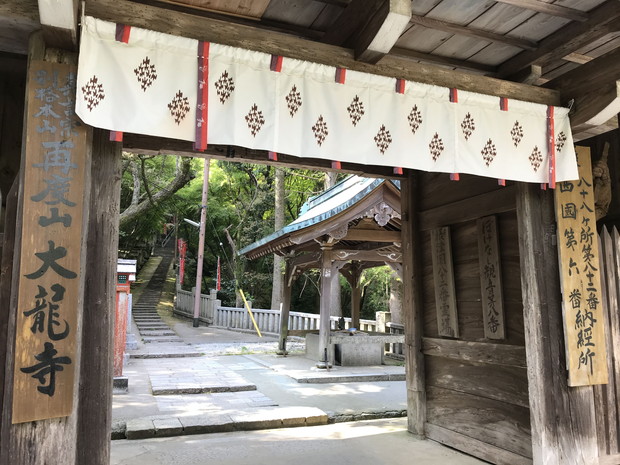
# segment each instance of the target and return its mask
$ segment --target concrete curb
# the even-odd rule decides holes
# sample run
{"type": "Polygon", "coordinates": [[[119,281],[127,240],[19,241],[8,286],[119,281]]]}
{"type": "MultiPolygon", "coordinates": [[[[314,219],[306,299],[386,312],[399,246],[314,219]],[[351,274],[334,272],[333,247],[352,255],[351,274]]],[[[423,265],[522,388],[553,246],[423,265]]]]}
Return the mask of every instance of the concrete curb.
{"type": "Polygon", "coordinates": [[[315,407],[275,407],[270,409],[247,410],[234,414],[211,413],[179,417],[156,416],[134,419],[125,421],[121,420],[115,421],[112,426],[112,440],[129,439],[139,439],[225,432],[311,426],[376,419],[407,417],[407,410],[383,410],[348,413],[325,412],[315,407]]]}
{"type": "Polygon", "coordinates": [[[115,422],[112,429],[112,439],[139,439],[234,431],[241,431],[305,426],[326,425],[329,421],[328,415],[320,409],[313,407],[275,407],[268,409],[247,410],[233,414],[205,414],[182,417],[158,416],[147,417],[115,422]]]}

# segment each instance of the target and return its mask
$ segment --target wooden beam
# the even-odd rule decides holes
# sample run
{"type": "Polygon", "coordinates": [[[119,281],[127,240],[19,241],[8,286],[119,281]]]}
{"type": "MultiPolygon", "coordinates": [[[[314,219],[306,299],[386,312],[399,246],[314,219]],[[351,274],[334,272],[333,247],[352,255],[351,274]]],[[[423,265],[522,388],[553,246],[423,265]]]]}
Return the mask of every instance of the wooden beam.
{"type": "Polygon", "coordinates": [[[511,5],[549,15],[582,22],[588,20],[588,14],[580,10],[566,7],[556,4],[552,4],[537,0],[494,0],[500,3],[509,4],[511,5]]]}
{"type": "Polygon", "coordinates": [[[346,6],[330,27],[325,33],[322,40],[325,43],[333,45],[344,45],[347,40],[358,30],[363,28],[368,20],[369,15],[374,15],[381,7],[385,0],[375,0],[367,1],[353,0],[346,6]]]}
{"type": "Polygon", "coordinates": [[[536,50],[538,45],[536,42],[530,40],[517,38],[503,35],[480,29],[470,27],[422,16],[412,15],[411,19],[411,23],[423,26],[428,28],[456,34],[492,42],[501,43],[514,46],[526,50],[536,50]]]}
{"type": "Polygon", "coordinates": [[[413,171],[407,170],[407,179],[401,183],[401,196],[403,271],[403,296],[402,307],[405,337],[405,358],[406,374],[408,431],[420,437],[425,437],[426,409],[426,388],[424,355],[422,351],[424,319],[422,291],[421,249],[419,227],[419,219],[417,214],[419,198],[417,194],[419,190],[417,182],[419,178],[414,176],[413,171]]]}
{"type": "Polygon", "coordinates": [[[86,267],[82,335],[82,358],[81,362],[76,447],[76,463],[86,463],[94,465],[108,465],[110,461],[110,438],[112,418],[112,384],[113,346],[116,288],[116,266],[117,258],[121,168],[121,149],[120,144],[109,141],[109,131],[94,129],[92,138],[90,212],[88,224],[86,263],[98,265],[86,267]]]}
{"type": "Polygon", "coordinates": [[[571,23],[538,42],[538,50],[524,51],[500,65],[498,69],[499,76],[509,78],[516,73],[532,64],[536,64],[545,67],[555,60],[559,60],[567,55],[612,32],[617,31],[620,26],[620,9],[617,0],[608,0],[590,12],[588,21],[571,23]]]}
{"type": "MultiPolygon", "coordinates": [[[[427,63],[431,63],[463,69],[469,69],[475,71],[480,71],[488,75],[494,75],[496,71],[496,67],[489,65],[437,55],[426,53],[400,47],[393,47],[389,54],[390,56],[408,58],[408,59],[419,60],[427,63]]],[[[525,81],[516,81],[520,83],[525,81]]]]}
{"type": "Polygon", "coordinates": [[[564,103],[570,99],[574,101],[575,112],[571,113],[571,125],[587,124],[593,126],[604,123],[614,115],[620,113],[620,47],[599,57],[546,83],[544,87],[556,89],[560,91],[564,103]]]}
{"type": "Polygon", "coordinates": [[[538,65],[531,65],[528,67],[524,68],[516,74],[511,77],[516,82],[520,82],[525,84],[534,85],[536,84],[542,75],[542,67],[538,65]]]}
{"type": "Polygon", "coordinates": [[[152,30],[278,55],[385,76],[399,78],[446,87],[455,87],[461,90],[557,106],[559,95],[554,91],[496,79],[424,64],[415,64],[408,60],[387,55],[376,65],[356,61],[351,50],[344,48],[312,41],[245,25],[231,24],[225,21],[210,19],[136,3],[126,0],[89,0],[86,6],[86,14],[105,20],[121,23],[152,30]]]}
{"type": "Polygon", "coordinates": [[[76,50],[77,44],[78,4],[78,0],[38,0],[39,16],[45,41],[47,46],[68,50],[76,50]]]}
{"type": "Polygon", "coordinates": [[[569,388],[567,382],[555,223],[553,191],[544,191],[533,184],[517,183],[517,211],[525,338],[532,435],[533,459],[535,464],[563,465],[566,457],[571,457],[571,463],[580,464],[596,463],[597,450],[595,421],[593,413],[593,396],[591,387],[569,388]]]}
{"type": "Polygon", "coordinates": [[[595,58],[574,52],[569,54],[562,58],[565,61],[567,61],[580,64],[584,64],[589,62],[593,60],[595,58]]]}
{"type": "Polygon", "coordinates": [[[402,254],[398,252],[389,253],[374,251],[350,249],[343,249],[333,248],[333,254],[334,260],[353,260],[361,262],[394,262],[398,263],[402,261],[402,254]]]}
{"type": "Polygon", "coordinates": [[[341,240],[348,241],[360,241],[383,242],[393,243],[401,241],[401,232],[399,231],[354,229],[349,229],[348,234],[341,240]]]}
{"type": "MultiPolygon", "coordinates": [[[[367,22],[362,28],[355,32],[351,41],[345,44],[355,50],[355,57],[357,60],[369,63],[376,63],[381,59],[390,51],[402,34],[409,23],[411,16],[411,0],[383,0],[378,11],[369,18],[366,12],[367,22]]],[[[367,1],[357,0],[356,4],[363,4],[367,1]]],[[[347,9],[351,8],[351,4],[347,9]]]]}
{"type": "Polygon", "coordinates": [[[619,125],[617,115],[616,115],[603,124],[597,126],[593,126],[584,124],[572,127],[573,137],[574,142],[578,142],[593,137],[618,129],[619,125]]]}
{"type": "Polygon", "coordinates": [[[455,340],[425,337],[423,340],[423,350],[426,355],[438,357],[443,357],[463,361],[501,365],[520,367],[527,367],[526,358],[525,347],[503,344],[496,344],[468,341],[455,340]]]}

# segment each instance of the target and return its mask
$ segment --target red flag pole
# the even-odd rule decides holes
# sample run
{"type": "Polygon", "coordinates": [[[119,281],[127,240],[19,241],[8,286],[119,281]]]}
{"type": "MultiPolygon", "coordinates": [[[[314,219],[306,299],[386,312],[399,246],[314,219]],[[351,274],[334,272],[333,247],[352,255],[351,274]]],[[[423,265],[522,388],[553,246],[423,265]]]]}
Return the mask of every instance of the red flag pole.
{"type": "Polygon", "coordinates": [[[216,290],[219,291],[221,290],[221,271],[220,262],[220,258],[218,255],[217,264],[217,277],[216,290]]]}

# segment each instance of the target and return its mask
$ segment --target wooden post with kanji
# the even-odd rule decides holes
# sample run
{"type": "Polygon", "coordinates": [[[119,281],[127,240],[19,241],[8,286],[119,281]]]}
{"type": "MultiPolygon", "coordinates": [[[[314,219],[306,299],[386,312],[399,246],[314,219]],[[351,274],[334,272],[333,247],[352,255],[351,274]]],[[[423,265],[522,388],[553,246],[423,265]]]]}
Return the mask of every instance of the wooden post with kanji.
{"type": "Polygon", "coordinates": [[[579,180],[559,183],[555,193],[556,215],[558,226],[558,241],[566,350],[569,386],[604,384],[608,383],[607,356],[606,351],[599,260],[599,251],[596,227],[595,206],[590,153],[589,148],[577,147],[577,154],[579,169],[579,180]]]}

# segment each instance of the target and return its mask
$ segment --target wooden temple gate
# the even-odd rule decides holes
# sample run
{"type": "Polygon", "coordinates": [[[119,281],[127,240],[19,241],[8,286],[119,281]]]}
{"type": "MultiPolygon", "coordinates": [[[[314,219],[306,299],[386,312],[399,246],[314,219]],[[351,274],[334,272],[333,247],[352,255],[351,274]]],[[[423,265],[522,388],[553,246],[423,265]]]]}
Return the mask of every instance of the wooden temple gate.
{"type": "MultiPolygon", "coordinates": [[[[31,100],[42,97],[34,86],[43,68],[68,72],[77,64],[78,1],[61,2],[72,21],[58,21],[55,1],[12,2],[0,7],[1,24],[11,25],[15,41],[4,46],[0,59],[0,185],[2,196],[0,292],[0,346],[2,415],[0,426],[0,465],[47,463],[102,465],[109,463],[109,437],[111,422],[113,309],[118,220],[121,148],[155,154],[160,152],[347,171],[401,179],[401,213],[409,430],[497,464],[618,465],[618,338],[617,303],[609,293],[608,367],[610,384],[568,387],[558,248],[553,189],[542,190],[538,184],[484,178],[454,173],[446,168],[443,175],[404,165],[361,163],[359,159],[300,158],[263,149],[245,148],[242,142],[210,144],[205,151],[197,151],[191,142],[164,135],[115,134],[111,143],[110,131],[82,125],[86,145],[75,154],[75,164],[84,168],[82,233],[64,252],[80,256],[76,279],[74,337],[71,355],[75,375],[61,409],[65,416],[43,415],[34,421],[15,422],[12,402],[21,393],[14,391],[16,337],[24,336],[16,321],[22,306],[18,289],[30,270],[20,269],[21,257],[33,240],[59,241],[40,232],[24,237],[27,200],[25,193],[34,167],[27,166],[29,145],[38,133],[45,143],[67,143],[46,125],[31,100]],[[45,34],[33,33],[27,47],[25,37],[42,27],[45,34]],[[486,276],[490,265],[502,272],[486,276]]],[[[572,118],[572,129],[583,138],[598,127],[608,131],[607,120],[617,112],[618,48],[615,41],[596,59],[571,56],[588,63],[564,72],[546,88],[458,72],[405,60],[402,55],[481,72],[481,65],[405,48],[416,40],[405,40],[397,55],[387,55],[407,23],[502,41],[503,31],[482,35],[485,31],[406,12],[411,2],[375,1],[370,12],[361,1],[334,2],[344,11],[322,43],[295,26],[302,38],[270,31],[284,22],[266,22],[258,27],[246,21],[227,22],[225,13],[191,15],[188,7],[145,4],[126,0],[86,1],[86,14],[115,23],[118,43],[127,44],[130,25],[271,54],[270,72],[281,73],[282,56],[316,62],[336,69],[336,83],[344,84],[345,69],[392,78],[391,92],[404,93],[405,79],[444,87],[452,104],[468,92],[486,93],[503,113],[518,100],[553,106],[574,97],[580,104],[572,118]],[[388,43],[377,49],[376,37],[388,43]]],[[[617,31],[620,14],[617,0],[591,0],[584,11],[543,2],[511,2],[538,9],[536,15],[562,15],[566,28],[547,34],[541,42],[508,40],[527,51],[511,60],[497,61],[492,75],[532,83],[540,77],[540,64],[545,66],[617,31]]],[[[620,153],[616,121],[615,132],[608,133],[614,158],[620,153]]],[[[607,260],[603,282],[612,288],[614,266],[607,260]]],[[[389,138],[385,129],[376,134],[384,157],[389,138]]],[[[312,144],[328,135],[318,119],[312,144]]],[[[610,158],[612,185],[619,185],[620,171],[610,158]]],[[[491,143],[482,153],[488,168],[495,154],[491,143]]],[[[443,148],[437,136],[431,143],[435,162],[443,148]]],[[[182,97],[173,105],[179,125],[182,97]]],[[[454,15],[473,13],[452,4],[454,15]]],[[[59,222],[63,212],[46,212],[59,222]]],[[[410,123],[422,124],[414,111],[410,123]]],[[[604,239],[604,257],[612,254],[604,239]]],[[[46,253],[60,253],[55,243],[46,253]]],[[[543,154],[530,154],[535,163],[543,154]]]]}

